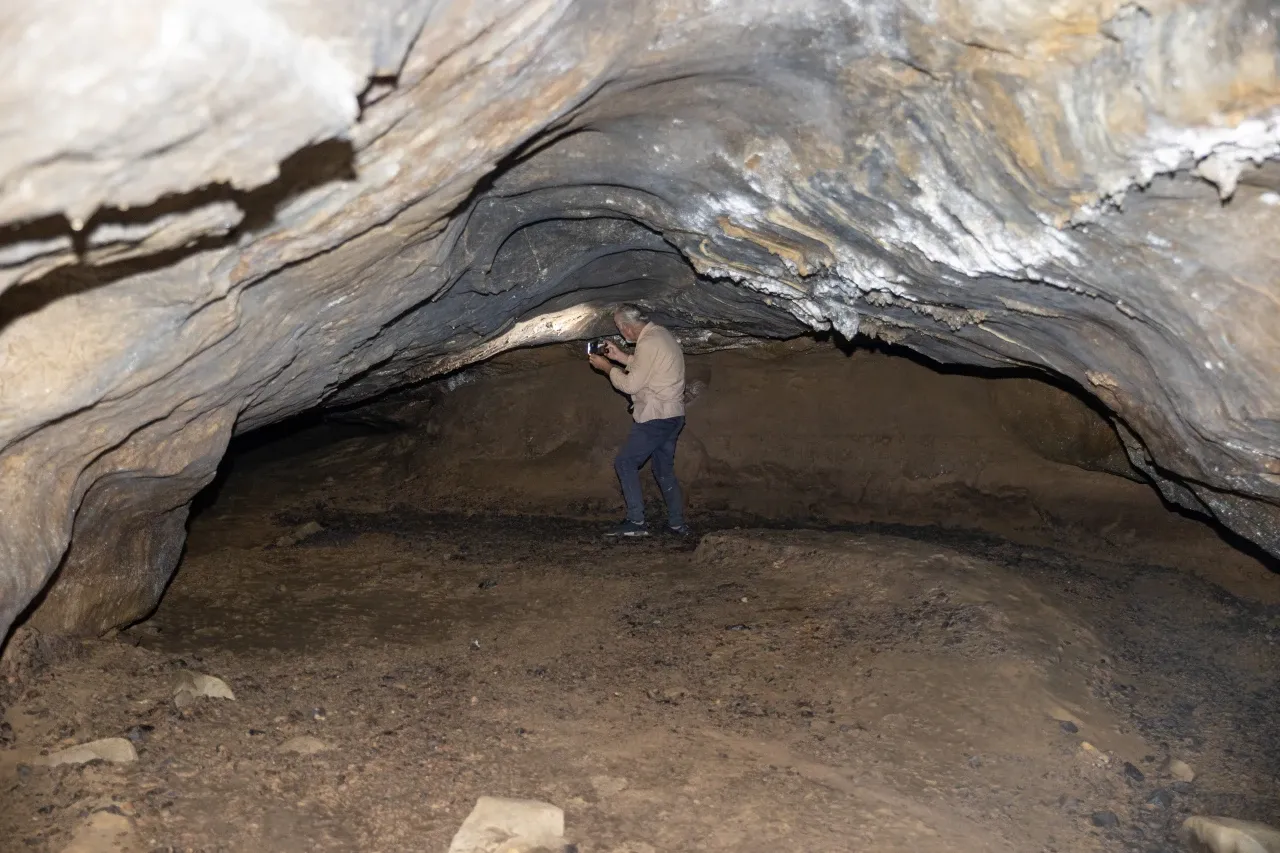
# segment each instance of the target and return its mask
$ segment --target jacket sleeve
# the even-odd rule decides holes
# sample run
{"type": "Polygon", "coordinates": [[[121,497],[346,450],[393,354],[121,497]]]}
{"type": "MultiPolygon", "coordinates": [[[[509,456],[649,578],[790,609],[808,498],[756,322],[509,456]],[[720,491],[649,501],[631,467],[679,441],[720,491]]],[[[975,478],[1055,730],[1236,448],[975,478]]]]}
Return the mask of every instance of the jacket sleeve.
{"type": "Polygon", "coordinates": [[[609,378],[614,387],[625,394],[632,395],[645,387],[653,370],[656,351],[650,342],[638,342],[631,362],[626,370],[616,367],[610,371],[609,378]]]}

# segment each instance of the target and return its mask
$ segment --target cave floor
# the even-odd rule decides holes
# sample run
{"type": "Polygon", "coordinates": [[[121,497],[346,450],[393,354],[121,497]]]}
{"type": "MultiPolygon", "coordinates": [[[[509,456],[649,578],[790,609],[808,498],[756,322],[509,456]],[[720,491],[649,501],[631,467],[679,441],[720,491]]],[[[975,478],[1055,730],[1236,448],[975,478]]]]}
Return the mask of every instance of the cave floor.
{"type": "MultiPolygon", "coordinates": [[[[117,812],[134,826],[134,849],[200,851],[441,851],[481,794],[534,798],[564,807],[569,837],[584,851],[975,851],[1174,850],[1176,825],[1192,811],[1275,822],[1280,723],[1274,716],[1280,608],[1241,600],[1186,571],[1073,556],[984,537],[926,529],[706,530],[699,543],[660,539],[609,545],[592,524],[570,520],[429,515],[404,511],[330,512],[323,531],[290,546],[218,547],[216,536],[199,537],[155,617],[42,673],[7,712],[17,743],[0,753],[4,800],[0,831],[6,850],[61,850],[95,810],[117,812]],[[39,766],[39,751],[112,735],[134,739],[139,758],[128,765],[39,766]],[[170,698],[184,668],[215,675],[233,687],[236,701],[205,698],[179,711],[170,698]],[[303,734],[328,748],[311,756],[280,752],[281,743],[303,734]],[[1186,761],[1198,774],[1190,784],[1170,778],[1167,759],[1186,761]]],[[[277,536],[300,519],[264,519],[277,536]]]]}

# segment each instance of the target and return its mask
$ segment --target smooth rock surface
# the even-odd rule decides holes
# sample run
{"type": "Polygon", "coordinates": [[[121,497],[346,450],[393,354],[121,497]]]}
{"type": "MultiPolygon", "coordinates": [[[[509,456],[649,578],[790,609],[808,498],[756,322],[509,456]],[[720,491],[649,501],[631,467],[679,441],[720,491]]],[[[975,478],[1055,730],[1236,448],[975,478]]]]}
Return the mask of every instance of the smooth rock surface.
{"type": "Polygon", "coordinates": [[[177,707],[181,708],[189,705],[199,698],[204,697],[235,700],[234,694],[230,687],[220,678],[196,672],[185,671],[179,676],[174,693],[174,702],[177,707]]]}
{"type": "Polygon", "coordinates": [[[285,753],[294,753],[304,755],[312,755],[330,750],[329,745],[317,738],[310,736],[296,736],[285,741],[278,747],[278,751],[285,753]]]}
{"type": "Polygon", "coordinates": [[[564,815],[562,809],[550,804],[536,801],[484,796],[478,799],[475,806],[454,837],[449,847],[449,853],[522,853],[542,847],[557,853],[564,848],[564,815]]]}
{"type": "Polygon", "coordinates": [[[117,764],[127,764],[136,761],[138,757],[133,744],[126,738],[113,737],[81,744],[52,753],[43,760],[44,764],[51,767],[66,764],[83,764],[97,759],[117,764]]]}
{"type": "Polygon", "coordinates": [[[1265,824],[1222,817],[1192,816],[1183,823],[1182,831],[1192,853],[1280,853],[1280,832],[1265,824]]]}
{"type": "MultiPolygon", "coordinates": [[[[1123,439],[1129,464],[1173,503],[1210,516],[1274,554],[1280,554],[1280,308],[1276,280],[1280,218],[1279,8],[1265,0],[1176,0],[1138,5],[1111,0],[702,2],[400,0],[381,4],[249,0],[231,17],[209,5],[148,1],[123,18],[110,4],[10,4],[1,68],[0,224],[0,549],[0,633],[57,577],[30,622],[47,631],[96,635],[152,611],[180,555],[191,497],[210,482],[230,437],[322,404],[344,404],[449,372],[515,346],[586,337],[607,329],[606,303],[636,299],[705,347],[814,331],[882,337],[944,362],[1048,371],[1095,396],[1123,439]]],[[[1124,471],[1111,454],[1096,465],[1124,471]]]]}

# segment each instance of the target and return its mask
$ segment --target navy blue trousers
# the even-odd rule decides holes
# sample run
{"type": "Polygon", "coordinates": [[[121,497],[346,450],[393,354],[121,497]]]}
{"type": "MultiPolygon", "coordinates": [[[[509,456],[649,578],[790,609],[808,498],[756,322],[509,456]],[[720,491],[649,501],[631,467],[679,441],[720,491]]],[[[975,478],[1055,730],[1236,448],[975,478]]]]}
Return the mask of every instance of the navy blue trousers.
{"type": "Polygon", "coordinates": [[[618,476],[626,505],[627,521],[644,523],[643,495],[639,475],[640,468],[651,458],[653,474],[662,492],[667,508],[669,525],[680,528],[684,523],[683,498],[674,467],[677,440],[686,419],[682,417],[659,419],[633,424],[626,442],[615,458],[615,470],[618,476]]]}

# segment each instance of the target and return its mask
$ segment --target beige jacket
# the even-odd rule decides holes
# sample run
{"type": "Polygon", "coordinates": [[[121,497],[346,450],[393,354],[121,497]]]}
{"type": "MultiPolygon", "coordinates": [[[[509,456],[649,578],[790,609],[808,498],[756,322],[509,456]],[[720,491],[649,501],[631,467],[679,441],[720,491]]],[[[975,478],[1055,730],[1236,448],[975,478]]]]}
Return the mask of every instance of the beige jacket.
{"type": "Polygon", "coordinates": [[[633,419],[638,423],[659,419],[678,417],[685,415],[684,398],[685,374],[684,356],[679,344],[669,330],[649,322],[638,336],[632,360],[625,370],[615,367],[609,373],[610,380],[615,388],[631,396],[633,403],[633,419]]]}

